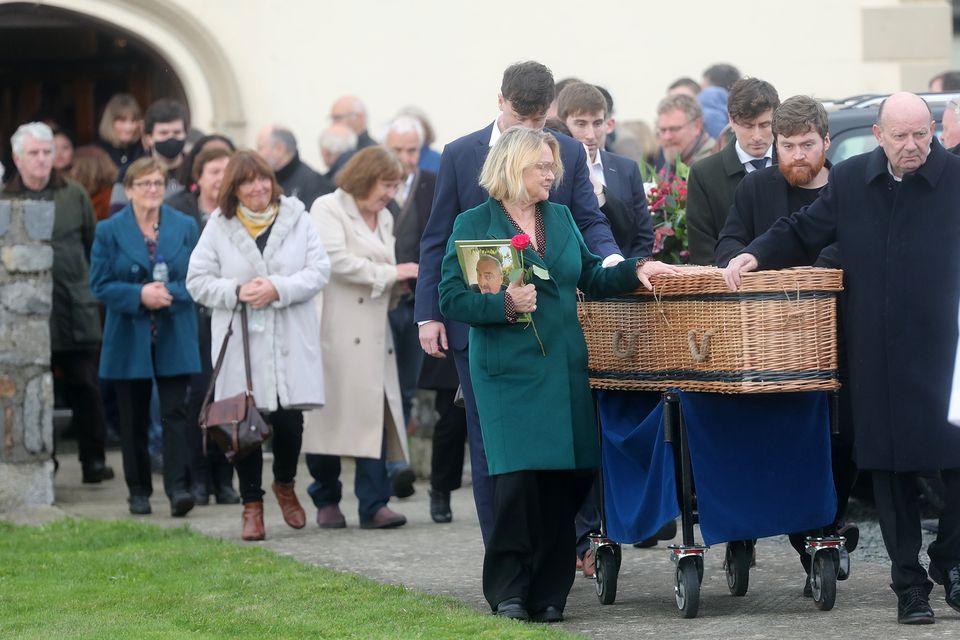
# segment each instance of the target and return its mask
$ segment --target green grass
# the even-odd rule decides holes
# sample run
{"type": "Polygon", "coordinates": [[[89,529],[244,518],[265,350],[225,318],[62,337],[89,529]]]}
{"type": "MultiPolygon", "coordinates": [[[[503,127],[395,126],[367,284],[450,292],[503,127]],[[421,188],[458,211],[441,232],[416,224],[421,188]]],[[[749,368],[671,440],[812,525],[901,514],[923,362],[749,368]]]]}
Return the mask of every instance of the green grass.
{"type": "Polygon", "coordinates": [[[184,529],[162,529],[155,526],[126,521],[63,520],[44,527],[22,527],[0,523],[0,638],[89,639],[249,638],[257,640],[331,638],[564,638],[573,637],[541,625],[522,624],[481,614],[454,599],[426,595],[351,575],[306,565],[265,550],[204,537],[184,529]]]}

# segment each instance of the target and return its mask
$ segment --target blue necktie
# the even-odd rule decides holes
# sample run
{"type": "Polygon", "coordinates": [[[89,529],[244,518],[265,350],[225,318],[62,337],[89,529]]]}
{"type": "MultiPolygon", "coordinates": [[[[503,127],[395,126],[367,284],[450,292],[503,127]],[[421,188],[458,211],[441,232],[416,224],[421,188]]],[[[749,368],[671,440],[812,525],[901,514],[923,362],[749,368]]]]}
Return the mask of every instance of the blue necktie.
{"type": "Polygon", "coordinates": [[[758,159],[750,160],[749,163],[753,166],[755,170],[760,170],[766,168],[767,161],[766,157],[758,159]]]}

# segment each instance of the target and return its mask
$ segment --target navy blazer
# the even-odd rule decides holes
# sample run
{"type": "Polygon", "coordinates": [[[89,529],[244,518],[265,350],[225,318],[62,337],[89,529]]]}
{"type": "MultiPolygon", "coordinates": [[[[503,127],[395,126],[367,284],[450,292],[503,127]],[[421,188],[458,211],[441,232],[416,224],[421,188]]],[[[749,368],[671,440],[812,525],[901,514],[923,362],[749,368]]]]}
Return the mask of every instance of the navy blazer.
{"type": "MultiPolygon", "coordinates": [[[[462,212],[478,206],[487,201],[489,195],[478,183],[479,174],[489,151],[489,143],[494,122],[482,129],[460,138],[447,145],[442,153],[432,211],[421,241],[420,262],[416,291],[415,318],[416,322],[444,319],[439,310],[438,291],[441,265],[455,218],[462,212]]],[[[558,140],[565,177],[552,189],[550,201],[568,206],[588,248],[595,254],[602,257],[621,253],[612,235],[607,218],[601,213],[589,177],[586,152],[581,142],[555,132],[551,132],[558,140]]],[[[468,336],[468,325],[452,322],[448,325],[448,338],[454,348],[461,350],[466,348],[468,336]]]]}
{"type": "Polygon", "coordinates": [[[648,257],[652,255],[654,233],[646,195],[638,163],[626,157],[600,150],[600,154],[606,185],[605,190],[608,196],[608,204],[610,195],[625,205],[620,212],[609,211],[606,205],[601,209],[609,219],[615,238],[625,257],[648,257]]]}
{"type": "Polygon", "coordinates": [[[198,228],[194,219],[166,205],[161,206],[157,253],[168,264],[169,276],[167,287],[174,300],[170,307],[152,312],[156,322],[156,342],[154,350],[151,340],[151,312],[141,305],[140,293],[143,286],[152,281],[152,264],[144,238],[138,226],[131,205],[127,206],[97,225],[91,255],[90,287],[93,294],[107,308],[100,363],[99,377],[110,379],[142,379],[200,373],[197,319],[194,303],[184,285],[190,256],[198,240],[198,228]]]}

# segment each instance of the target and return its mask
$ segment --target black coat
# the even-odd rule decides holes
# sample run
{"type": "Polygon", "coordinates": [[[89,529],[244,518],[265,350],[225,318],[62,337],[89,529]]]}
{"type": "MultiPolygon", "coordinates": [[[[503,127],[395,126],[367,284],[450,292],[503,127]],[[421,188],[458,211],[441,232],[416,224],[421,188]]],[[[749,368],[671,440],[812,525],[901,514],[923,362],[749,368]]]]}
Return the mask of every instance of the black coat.
{"type": "MultiPolygon", "coordinates": [[[[742,252],[747,245],[770,228],[779,218],[790,215],[788,195],[789,186],[778,165],[773,166],[747,174],[737,187],[730,211],[717,240],[714,258],[716,266],[725,267],[731,258],[742,252]]],[[[832,268],[839,268],[839,250],[834,243],[819,252],[807,256],[801,264],[832,268]]],[[[833,166],[827,161],[828,170],[833,166]]]]}
{"type": "Polygon", "coordinates": [[[696,162],[691,168],[687,185],[687,198],[686,221],[691,264],[704,265],[713,264],[714,252],[718,238],[728,215],[737,186],[747,173],[735,150],[735,138],[718,153],[696,162]]]}
{"type": "Polygon", "coordinates": [[[926,472],[960,467],[960,430],[946,421],[958,333],[956,312],[960,297],[960,157],[948,153],[935,139],[925,165],[898,185],[887,171],[887,159],[881,147],[834,166],[827,186],[813,205],[782,219],[746,248],[765,270],[800,264],[806,256],[837,240],[844,272],[845,324],[855,431],[855,460],[860,468],[904,472],[926,472]]]}
{"type": "Polygon", "coordinates": [[[319,197],[333,192],[335,188],[330,180],[315,171],[300,160],[299,155],[295,154],[289,163],[276,171],[277,178],[286,196],[299,198],[308,211],[312,206],[314,201],[319,197]]]}
{"type": "Polygon", "coordinates": [[[606,203],[599,209],[608,219],[614,239],[620,248],[623,257],[651,257],[654,234],[645,191],[638,163],[630,159],[600,150],[600,154],[606,183],[605,189],[606,203]]]}

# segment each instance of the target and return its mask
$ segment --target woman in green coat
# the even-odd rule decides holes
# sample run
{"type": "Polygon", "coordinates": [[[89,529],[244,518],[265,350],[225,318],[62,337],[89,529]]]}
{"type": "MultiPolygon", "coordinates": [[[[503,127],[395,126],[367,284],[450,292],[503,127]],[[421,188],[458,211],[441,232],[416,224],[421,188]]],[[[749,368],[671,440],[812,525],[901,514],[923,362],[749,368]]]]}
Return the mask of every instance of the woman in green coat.
{"type": "Polygon", "coordinates": [[[483,593],[497,615],[550,622],[562,620],[562,613],[575,573],[575,540],[574,517],[600,463],[593,402],[587,377],[587,349],[576,314],[577,288],[596,299],[631,292],[641,283],[649,288],[649,276],[676,271],[663,263],[633,259],[604,270],[600,259],[588,251],[567,207],[547,202],[552,184],[562,176],[558,144],[552,134],[517,126],[505,132],[490,151],[479,180],[491,197],[485,204],[458,215],[448,244],[439,287],[440,309],[446,319],[470,323],[469,357],[486,454],[493,486],[494,525],[484,554],[483,593]],[[523,233],[530,243],[520,254],[529,276],[495,293],[481,293],[466,283],[456,251],[456,240],[510,239],[523,233]],[[523,313],[531,313],[535,326],[517,320],[523,313]]]}

